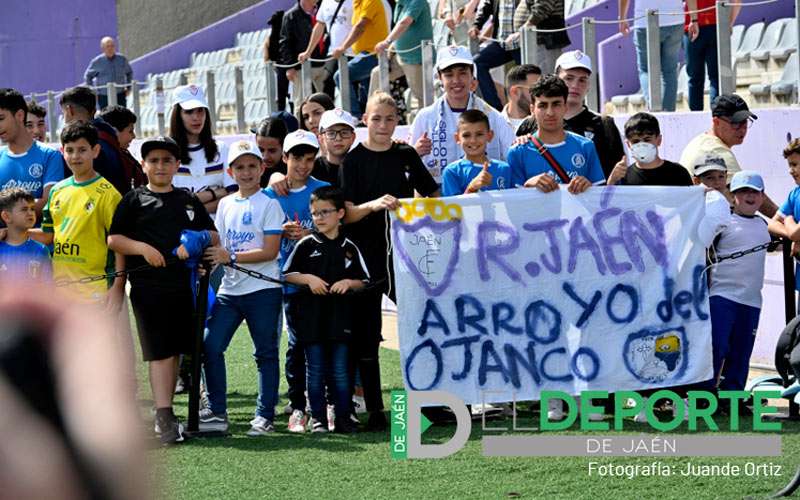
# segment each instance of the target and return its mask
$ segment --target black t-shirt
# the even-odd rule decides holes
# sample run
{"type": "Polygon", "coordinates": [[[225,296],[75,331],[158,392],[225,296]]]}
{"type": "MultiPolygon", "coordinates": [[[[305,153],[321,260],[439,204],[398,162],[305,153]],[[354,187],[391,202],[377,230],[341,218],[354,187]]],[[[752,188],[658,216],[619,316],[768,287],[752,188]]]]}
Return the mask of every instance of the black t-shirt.
{"type": "Polygon", "coordinates": [[[620,185],[639,186],[647,185],[654,186],[692,186],[693,182],[687,170],[677,163],[665,160],[662,165],[653,169],[641,169],[635,164],[629,166],[626,172],[626,176],[620,181],[620,185]]]}
{"type": "MultiPolygon", "coordinates": [[[[154,193],[145,186],[141,186],[128,192],[122,199],[115,212],[109,234],[120,234],[137,241],[145,242],[158,250],[168,259],[173,257],[172,252],[180,243],[180,238],[182,230],[215,230],[214,224],[201,201],[185,190],[176,188],[166,193],[154,193]]],[[[189,285],[190,273],[188,268],[180,262],[161,268],[148,269],[129,274],[132,286],[175,289],[183,289],[189,285]]],[[[140,255],[128,255],[126,259],[126,267],[131,268],[145,265],[147,261],[140,255]]]]}
{"type": "Polygon", "coordinates": [[[317,179],[328,183],[332,186],[339,187],[339,175],[340,165],[332,163],[322,156],[320,156],[315,161],[311,176],[317,179]]]}
{"type": "MultiPolygon", "coordinates": [[[[624,156],[624,149],[620,135],[612,117],[596,114],[584,106],[583,110],[578,114],[564,121],[564,129],[592,140],[595,146],[605,177],[608,178],[615,165],[624,156]]],[[[528,117],[521,123],[516,132],[517,136],[535,133],[538,128],[533,117],[528,117]]]]}
{"type": "MultiPolygon", "coordinates": [[[[340,170],[340,184],[344,192],[345,200],[357,205],[376,199],[388,194],[398,198],[412,198],[415,191],[426,197],[437,191],[438,186],[414,149],[406,144],[394,144],[386,151],[378,152],[367,149],[362,143],[347,154],[340,170]]],[[[384,210],[369,214],[358,222],[345,226],[347,234],[358,246],[364,257],[373,280],[386,277],[386,261],[387,215],[384,210]]]]}
{"type": "Polygon", "coordinates": [[[268,187],[270,178],[273,174],[277,172],[287,176],[287,166],[282,160],[271,168],[265,170],[261,177],[260,182],[260,187],[264,188],[268,187]]]}
{"type": "MultiPolygon", "coordinates": [[[[284,275],[298,273],[315,275],[331,285],[343,279],[368,280],[369,274],[358,247],[341,233],[333,241],[320,233],[316,232],[299,241],[284,264],[284,275]]],[[[351,295],[315,295],[305,289],[290,296],[290,306],[293,310],[295,320],[295,334],[300,342],[347,341],[351,334],[352,322],[351,295]]]]}

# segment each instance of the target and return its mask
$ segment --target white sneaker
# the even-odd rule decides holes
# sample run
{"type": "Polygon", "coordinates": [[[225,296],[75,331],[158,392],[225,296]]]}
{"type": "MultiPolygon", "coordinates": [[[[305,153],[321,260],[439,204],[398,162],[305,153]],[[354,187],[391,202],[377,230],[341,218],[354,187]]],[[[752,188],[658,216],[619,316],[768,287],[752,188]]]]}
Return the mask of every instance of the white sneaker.
{"type": "Polygon", "coordinates": [[[353,397],[353,402],[355,409],[355,414],[360,414],[367,413],[364,397],[355,395],[353,397]]]}
{"type": "Polygon", "coordinates": [[[552,421],[556,421],[563,420],[565,417],[561,400],[553,399],[548,401],[548,420],[552,421]]]}
{"type": "Polygon", "coordinates": [[[306,430],[306,425],[307,419],[305,413],[300,410],[294,410],[291,415],[289,419],[288,426],[288,431],[294,433],[304,433],[306,430]]]}
{"type": "Polygon", "coordinates": [[[328,430],[332,432],[335,430],[335,411],[333,405],[327,405],[327,410],[326,414],[328,427],[328,430]]]}
{"type": "MultiPolygon", "coordinates": [[[[683,399],[683,414],[682,418],[683,422],[688,421],[689,417],[688,401],[687,399],[683,399]]],[[[673,416],[676,417],[679,415],[679,411],[677,407],[673,405],[673,416]]]]}
{"type": "Polygon", "coordinates": [[[481,416],[485,414],[487,416],[491,416],[499,414],[503,412],[503,408],[502,407],[490,404],[482,404],[478,403],[471,406],[471,414],[474,416],[481,416]]]}
{"type": "Polygon", "coordinates": [[[261,416],[257,416],[252,420],[250,422],[251,428],[246,434],[250,437],[257,437],[266,435],[275,432],[274,423],[261,416]]]}

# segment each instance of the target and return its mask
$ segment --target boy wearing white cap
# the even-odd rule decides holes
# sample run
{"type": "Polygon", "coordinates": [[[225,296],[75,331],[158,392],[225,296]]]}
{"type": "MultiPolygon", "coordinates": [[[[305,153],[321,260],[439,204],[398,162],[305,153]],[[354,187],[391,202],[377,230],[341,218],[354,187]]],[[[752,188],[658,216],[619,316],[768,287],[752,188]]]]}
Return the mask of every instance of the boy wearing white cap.
{"type": "MultiPolygon", "coordinates": [[[[566,112],[564,116],[564,129],[589,139],[594,143],[604,174],[608,178],[615,166],[625,155],[622,139],[612,117],[593,112],[585,104],[585,99],[589,91],[593,72],[591,58],[580,50],[574,50],[563,53],[556,61],[555,68],[556,75],[564,81],[568,88],[568,95],[566,103],[566,112]]],[[[533,134],[537,129],[535,119],[531,116],[522,123],[517,130],[516,135],[533,134]]]]}
{"type": "Polygon", "coordinates": [[[355,140],[354,118],[347,112],[340,108],[325,111],[320,119],[319,128],[319,137],[325,147],[323,149],[325,153],[316,159],[312,173],[312,177],[338,187],[339,185],[339,169],[355,140]]]}
{"type": "MultiPolygon", "coordinates": [[[[225,273],[208,320],[204,338],[204,364],[209,407],[200,411],[200,423],[206,428],[224,431],[228,429],[225,364],[224,353],[241,322],[245,319],[254,345],[254,354],[259,374],[259,391],[249,436],[259,436],[274,431],[274,409],[277,402],[279,381],[278,327],[282,301],[282,290],[280,285],[253,278],[230,267],[225,267],[225,273]]],[[[260,179],[265,168],[257,144],[243,140],[231,144],[227,155],[228,171],[238,186],[238,191],[219,201],[215,223],[220,239],[220,245],[208,248],[204,256],[214,265],[235,264],[279,280],[280,276],[278,257],[284,214],[278,202],[261,191],[260,179]]]]}
{"type": "Polygon", "coordinates": [[[488,116],[494,137],[487,147],[486,154],[490,159],[505,160],[507,152],[514,142],[515,136],[511,127],[499,112],[474,94],[477,84],[475,77],[475,67],[468,48],[459,46],[443,47],[438,51],[436,69],[444,88],[445,94],[429,106],[420,110],[411,127],[408,144],[412,144],[436,182],[442,184],[442,172],[447,166],[463,157],[464,151],[455,141],[459,115],[467,109],[478,109],[488,116]]]}
{"type": "Polygon", "coordinates": [[[178,145],[181,151],[180,166],[173,182],[176,187],[184,188],[195,194],[210,214],[215,214],[219,200],[237,189],[235,181],[228,175],[225,165],[227,154],[227,148],[225,144],[213,138],[211,130],[211,120],[205,95],[202,87],[195,85],[186,85],[175,88],[173,95],[173,107],[169,135],[178,145]]]}
{"type": "Polygon", "coordinates": [[[734,175],[730,187],[734,202],[733,212],[727,222],[718,224],[717,235],[712,244],[712,266],[710,271],[709,302],[712,330],[714,377],[707,385],[722,390],[743,390],[747,379],[750,358],[756,335],[762,301],[761,293],[764,277],[766,248],[735,258],[726,258],[737,252],[752,249],[768,243],[770,239],[767,222],[756,214],[764,198],[764,183],[762,177],[755,171],[741,171],[734,175]]]}
{"type": "MultiPolygon", "coordinates": [[[[285,263],[298,241],[312,233],[314,226],[310,208],[311,194],[317,189],[330,184],[314,178],[311,174],[319,148],[317,137],[310,131],[298,130],[287,135],[283,145],[283,159],[287,166],[286,180],[289,190],[287,196],[279,196],[273,187],[266,188],[265,194],[279,203],[285,215],[282,226],[282,238],[280,246],[280,258],[281,264],[285,263]]],[[[298,319],[293,316],[289,304],[289,296],[297,292],[295,287],[287,286],[284,290],[284,307],[288,336],[285,371],[289,388],[288,393],[292,410],[287,428],[291,432],[305,433],[307,418],[305,411],[307,401],[305,396],[306,384],[305,370],[306,366],[303,348],[298,345],[295,330],[298,319]]]]}

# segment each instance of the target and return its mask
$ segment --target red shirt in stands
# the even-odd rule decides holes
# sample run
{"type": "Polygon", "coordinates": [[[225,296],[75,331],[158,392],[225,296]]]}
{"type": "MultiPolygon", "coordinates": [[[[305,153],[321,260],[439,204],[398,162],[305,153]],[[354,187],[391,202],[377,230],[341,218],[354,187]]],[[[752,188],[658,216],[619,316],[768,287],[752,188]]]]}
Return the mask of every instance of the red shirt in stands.
{"type": "MultiPolygon", "coordinates": [[[[698,25],[700,27],[716,24],[716,9],[711,8],[702,12],[697,13],[698,25]]],[[[697,0],[697,9],[700,10],[715,6],[715,0],[697,0]]],[[[687,32],[690,21],[690,17],[686,13],[684,24],[684,31],[687,32]]],[[[684,12],[688,12],[688,7],[687,2],[684,2],[684,12]]]]}

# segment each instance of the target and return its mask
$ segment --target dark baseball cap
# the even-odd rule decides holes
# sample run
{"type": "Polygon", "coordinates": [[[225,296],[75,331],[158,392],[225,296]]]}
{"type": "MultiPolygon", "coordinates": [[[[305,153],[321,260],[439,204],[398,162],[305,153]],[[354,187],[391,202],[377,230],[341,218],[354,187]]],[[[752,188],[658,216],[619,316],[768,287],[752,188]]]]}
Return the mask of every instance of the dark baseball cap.
{"type": "Polygon", "coordinates": [[[146,158],[147,154],[153,150],[162,149],[169,151],[176,159],[180,157],[180,148],[176,142],[172,138],[164,136],[160,136],[148,139],[143,142],[140,149],[141,157],[146,158]]]}
{"type": "Polygon", "coordinates": [[[299,129],[299,123],[296,117],[286,111],[279,111],[277,112],[273,112],[269,117],[262,120],[257,126],[250,129],[251,133],[257,134],[260,129],[270,120],[279,119],[285,123],[288,134],[299,129]]]}
{"type": "Polygon", "coordinates": [[[750,111],[746,102],[738,94],[724,94],[718,96],[711,105],[712,117],[723,117],[728,119],[732,123],[740,123],[750,118],[757,119],[757,116],[750,111]]]}

